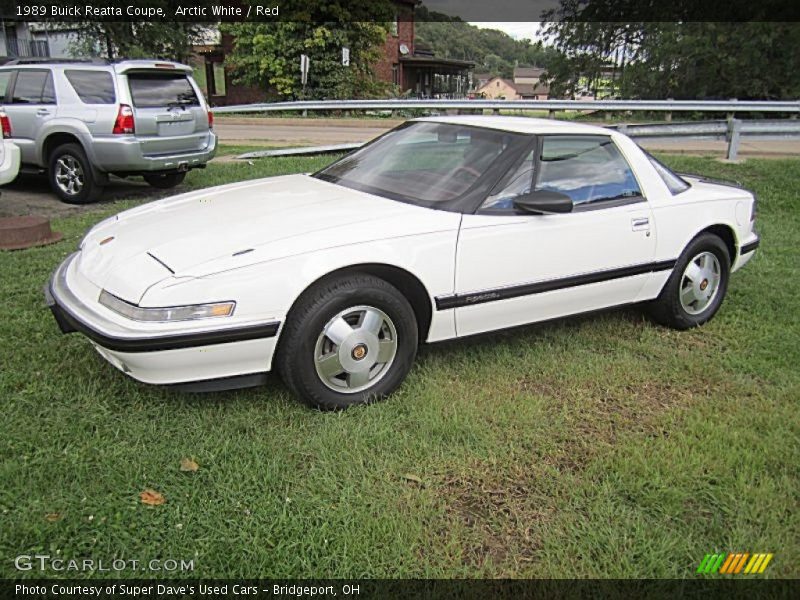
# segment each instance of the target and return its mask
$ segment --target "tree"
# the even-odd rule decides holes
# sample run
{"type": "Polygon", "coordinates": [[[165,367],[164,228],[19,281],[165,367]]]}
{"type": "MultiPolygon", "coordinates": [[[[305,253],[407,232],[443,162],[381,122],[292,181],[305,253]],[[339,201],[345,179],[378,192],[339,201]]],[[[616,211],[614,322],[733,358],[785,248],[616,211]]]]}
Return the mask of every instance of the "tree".
{"type": "Polygon", "coordinates": [[[522,65],[547,67],[557,56],[557,51],[526,39],[516,40],[504,32],[498,30],[478,28],[460,19],[428,10],[423,6],[416,9],[416,18],[415,33],[417,46],[426,45],[439,57],[475,61],[477,71],[485,71],[497,76],[511,77],[515,66],[522,65]]]}
{"type": "Polygon", "coordinates": [[[199,36],[201,27],[195,24],[178,22],[73,22],[68,25],[75,30],[75,39],[70,45],[70,53],[75,57],[102,56],[111,60],[122,58],[153,58],[185,62],[189,59],[192,45],[199,36]]]}
{"type": "MultiPolygon", "coordinates": [[[[388,85],[377,80],[372,68],[381,56],[380,47],[386,40],[389,16],[394,14],[390,5],[386,4],[387,23],[356,19],[344,0],[313,3],[305,14],[297,13],[297,1],[286,0],[287,10],[293,11],[293,20],[223,24],[221,30],[234,38],[234,49],[226,58],[236,82],[257,86],[283,97],[296,98],[354,98],[375,96],[387,91],[388,85]],[[300,80],[299,61],[302,53],[310,57],[308,84],[304,90],[300,80]],[[342,64],[342,47],[349,48],[349,67],[342,64]]],[[[378,11],[379,2],[371,7],[378,11]]]]}
{"type": "Polygon", "coordinates": [[[792,22],[703,22],[699,21],[669,22],[663,20],[650,22],[617,22],[614,11],[620,8],[601,0],[561,0],[561,8],[545,17],[550,23],[546,33],[560,54],[549,66],[546,78],[554,95],[570,96],[586,89],[592,92],[606,85],[608,93],[628,98],[725,99],[773,99],[796,98],[800,93],[800,24],[792,22]]]}

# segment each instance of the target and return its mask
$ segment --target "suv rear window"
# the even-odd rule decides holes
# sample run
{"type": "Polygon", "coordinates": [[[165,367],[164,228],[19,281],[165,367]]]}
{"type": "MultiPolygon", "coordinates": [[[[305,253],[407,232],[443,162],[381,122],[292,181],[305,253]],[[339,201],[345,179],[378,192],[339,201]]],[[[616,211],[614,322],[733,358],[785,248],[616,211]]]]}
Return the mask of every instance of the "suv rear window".
{"type": "Polygon", "coordinates": [[[134,106],[138,108],[146,108],[176,106],[199,106],[200,102],[186,75],[182,73],[178,74],[170,73],[129,73],[128,78],[131,95],[134,106]]]}
{"type": "Polygon", "coordinates": [[[113,79],[110,73],[105,71],[81,70],[66,70],[65,75],[71,85],[83,103],[90,104],[114,104],[116,101],[113,79]]]}

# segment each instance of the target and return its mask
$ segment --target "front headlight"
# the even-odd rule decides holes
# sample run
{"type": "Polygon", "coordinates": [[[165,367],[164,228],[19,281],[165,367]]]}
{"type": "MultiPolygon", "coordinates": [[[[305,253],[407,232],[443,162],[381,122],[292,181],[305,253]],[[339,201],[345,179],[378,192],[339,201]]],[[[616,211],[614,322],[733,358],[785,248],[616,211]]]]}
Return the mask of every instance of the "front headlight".
{"type": "Polygon", "coordinates": [[[133,320],[162,322],[171,321],[180,321],[232,316],[235,308],[236,303],[232,301],[215,303],[157,308],[143,308],[127,302],[103,290],[99,297],[100,304],[121,315],[133,320]]]}

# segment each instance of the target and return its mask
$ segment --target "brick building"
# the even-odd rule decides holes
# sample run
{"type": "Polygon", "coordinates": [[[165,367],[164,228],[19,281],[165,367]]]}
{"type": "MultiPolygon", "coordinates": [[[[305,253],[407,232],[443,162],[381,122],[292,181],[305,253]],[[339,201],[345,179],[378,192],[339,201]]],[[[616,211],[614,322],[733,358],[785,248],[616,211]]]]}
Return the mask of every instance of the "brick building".
{"type": "MultiPolygon", "coordinates": [[[[400,94],[415,97],[464,98],[469,88],[469,72],[474,66],[473,62],[436,58],[430,51],[415,44],[415,7],[420,4],[420,0],[394,0],[396,8],[395,18],[386,37],[381,58],[373,66],[374,73],[379,80],[393,85],[400,94]]],[[[229,69],[223,67],[226,55],[232,52],[236,40],[229,34],[223,34],[214,42],[195,47],[195,68],[204,72],[205,91],[212,105],[229,105],[262,102],[267,99],[267,91],[258,87],[234,84],[229,69]]]]}

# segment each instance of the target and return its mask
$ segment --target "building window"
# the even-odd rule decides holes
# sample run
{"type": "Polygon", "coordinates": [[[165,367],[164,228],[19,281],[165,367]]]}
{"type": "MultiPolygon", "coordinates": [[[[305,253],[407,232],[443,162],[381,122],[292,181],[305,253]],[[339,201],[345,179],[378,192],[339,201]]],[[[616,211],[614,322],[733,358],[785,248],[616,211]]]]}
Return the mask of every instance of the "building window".
{"type": "Polygon", "coordinates": [[[395,12],[393,21],[391,23],[390,30],[392,35],[396,37],[399,35],[399,14],[395,12]]]}
{"type": "Polygon", "coordinates": [[[401,85],[400,84],[400,73],[399,64],[396,63],[392,65],[392,83],[397,86],[401,85]]]}
{"type": "Polygon", "coordinates": [[[198,82],[205,90],[207,96],[222,96],[226,95],[225,75],[224,67],[222,62],[214,61],[207,59],[205,63],[205,87],[202,82],[198,82]]]}

